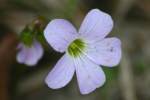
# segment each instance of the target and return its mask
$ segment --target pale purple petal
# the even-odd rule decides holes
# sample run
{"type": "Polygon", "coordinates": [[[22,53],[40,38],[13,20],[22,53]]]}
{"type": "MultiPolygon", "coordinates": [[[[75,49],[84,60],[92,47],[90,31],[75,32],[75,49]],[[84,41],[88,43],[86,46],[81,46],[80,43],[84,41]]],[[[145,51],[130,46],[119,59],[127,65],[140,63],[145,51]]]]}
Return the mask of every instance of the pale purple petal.
{"type": "Polygon", "coordinates": [[[22,64],[25,62],[26,58],[27,50],[22,48],[20,48],[21,43],[20,45],[19,43],[19,49],[21,49],[18,53],[16,57],[17,61],[22,64]]]}
{"type": "Polygon", "coordinates": [[[108,38],[104,39],[100,41],[94,42],[96,43],[92,43],[90,44],[89,42],[89,45],[86,50],[85,52],[90,59],[94,62],[98,64],[106,66],[111,67],[118,65],[120,61],[121,57],[121,43],[119,39],[117,38],[108,38]]]}
{"type": "Polygon", "coordinates": [[[76,65],[75,64],[76,69],[76,73],[79,86],[79,87],[81,94],[88,94],[92,92],[97,88],[101,87],[104,83],[106,79],[105,80],[105,75],[101,67],[96,64],[92,62],[86,57],[82,56],[81,58],[74,59],[76,60],[74,61],[76,65]]]}
{"type": "Polygon", "coordinates": [[[49,87],[53,89],[56,89],[61,88],[67,85],[71,80],[74,74],[75,69],[74,66],[73,61],[72,63],[71,58],[70,60],[66,54],[57,62],[57,63],[54,68],[50,72],[46,78],[45,81],[48,86],[49,87]]]}
{"type": "Polygon", "coordinates": [[[44,53],[43,47],[42,46],[39,42],[35,41],[34,41],[33,45],[35,49],[37,54],[37,58],[40,59],[41,59],[44,53]]]}
{"type": "Polygon", "coordinates": [[[26,49],[28,52],[26,56],[26,59],[24,63],[29,66],[31,66],[36,65],[41,58],[42,58],[43,54],[43,52],[44,52],[42,47],[40,43],[36,41],[35,40],[32,46],[33,47],[27,48],[26,49]]]}
{"type": "Polygon", "coordinates": [[[21,46],[19,46],[19,50],[20,49],[17,55],[17,61],[22,64],[25,64],[29,66],[33,66],[37,64],[40,59],[41,59],[43,55],[43,51],[44,52],[42,47],[40,43],[36,41],[34,41],[32,45],[32,46],[29,47],[24,45],[24,44],[21,43],[21,46]]]}
{"type": "Polygon", "coordinates": [[[79,30],[79,33],[84,37],[90,39],[97,39],[99,40],[104,38],[112,29],[113,25],[113,21],[110,15],[108,15],[108,14],[101,11],[97,9],[93,9],[95,10],[91,10],[87,15],[83,21],[79,30]]]}
{"type": "Polygon", "coordinates": [[[60,52],[64,52],[70,43],[77,37],[77,33],[73,25],[69,22],[63,19],[54,19],[56,20],[52,20],[47,26],[44,31],[44,35],[47,41],[56,51],[60,52]]]}

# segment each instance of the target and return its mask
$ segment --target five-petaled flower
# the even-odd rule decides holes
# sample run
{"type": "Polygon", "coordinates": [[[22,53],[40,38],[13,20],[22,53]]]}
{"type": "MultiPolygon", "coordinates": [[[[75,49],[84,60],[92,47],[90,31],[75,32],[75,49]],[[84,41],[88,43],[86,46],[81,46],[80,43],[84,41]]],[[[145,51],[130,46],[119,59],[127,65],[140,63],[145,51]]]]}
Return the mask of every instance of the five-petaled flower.
{"type": "Polygon", "coordinates": [[[17,61],[22,64],[25,64],[29,66],[33,66],[37,64],[40,59],[41,59],[43,55],[43,51],[44,52],[42,47],[40,43],[38,41],[34,40],[32,44],[29,46],[25,45],[24,43],[20,43],[17,48],[19,49],[19,51],[17,55],[17,61]]]}
{"type": "Polygon", "coordinates": [[[120,62],[121,56],[121,43],[119,39],[114,37],[110,38],[105,38],[112,29],[113,25],[113,22],[111,16],[97,9],[92,9],[87,15],[83,21],[80,28],[78,32],[76,30],[71,23],[63,19],[55,19],[50,22],[47,26],[44,31],[44,35],[48,43],[57,51],[62,53],[66,52],[65,53],[61,59],[60,59],[52,70],[48,75],[45,80],[46,83],[50,88],[55,89],[61,88],[65,86],[69,83],[72,78],[74,74],[75,71],[76,73],[79,86],[79,87],[81,94],[86,94],[90,93],[103,85],[106,79],[105,75],[101,67],[100,68],[101,65],[111,67],[115,66],[120,62]]]}

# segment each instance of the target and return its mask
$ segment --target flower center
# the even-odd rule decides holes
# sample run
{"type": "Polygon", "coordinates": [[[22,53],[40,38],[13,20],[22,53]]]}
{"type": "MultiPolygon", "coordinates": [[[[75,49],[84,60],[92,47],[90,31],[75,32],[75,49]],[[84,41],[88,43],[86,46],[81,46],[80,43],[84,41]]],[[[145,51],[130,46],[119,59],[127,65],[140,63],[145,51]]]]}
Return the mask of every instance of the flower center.
{"type": "Polygon", "coordinates": [[[85,48],[85,44],[81,39],[77,39],[73,41],[68,47],[68,52],[70,56],[77,57],[81,54],[82,54],[82,52],[85,48]]]}

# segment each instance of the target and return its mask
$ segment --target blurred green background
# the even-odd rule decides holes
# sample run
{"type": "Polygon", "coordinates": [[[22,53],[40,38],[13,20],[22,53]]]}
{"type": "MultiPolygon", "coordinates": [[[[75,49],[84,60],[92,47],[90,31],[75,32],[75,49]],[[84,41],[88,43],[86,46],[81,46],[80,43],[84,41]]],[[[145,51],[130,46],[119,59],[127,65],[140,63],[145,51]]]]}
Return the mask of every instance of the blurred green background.
{"type": "Polygon", "coordinates": [[[150,0],[0,0],[0,100],[150,100],[150,0]],[[58,59],[62,56],[62,54],[56,53],[48,44],[44,44],[45,52],[43,57],[38,64],[34,67],[30,67],[16,63],[16,46],[18,42],[18,37],[19,33],[23,30],[25,26],[33,21],[36,17],[40,16],[44,16],[48,22],[55,18],[60,18],[67,19],[73,23],[78,29],[84,17],[88,11],[95,8],[97,8],[101,10],[110,14],[114,20],[115,25],[110,35],[120,38],[122,42],[122,46],[123,56],[121,62],[117,67],[113,68],[109,68],[103,67],[107,77],[107,81],[103,87],[99,88],[91,94],[83,96],[79,92],[75,75],[73,79],[66,87],[58,90],[53,90],[47,87],[47,86],[44,82],[45,77],[51,69],[55,64],[58,59]]]}

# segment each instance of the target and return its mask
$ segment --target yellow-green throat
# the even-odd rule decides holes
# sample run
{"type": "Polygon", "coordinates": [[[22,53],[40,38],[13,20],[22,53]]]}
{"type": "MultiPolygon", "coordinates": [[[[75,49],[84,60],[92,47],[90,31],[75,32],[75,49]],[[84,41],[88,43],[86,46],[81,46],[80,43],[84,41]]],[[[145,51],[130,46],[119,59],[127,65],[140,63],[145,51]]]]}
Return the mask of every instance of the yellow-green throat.
{"type": "Polygon", "coordinates": [[[85,50],[85,44],[82,39],[77,39],[73,41],[68,47],[68,51],[69,55],[73,57],[78,57],[81,53],[82,55],[84,48],[85,50]]]}

